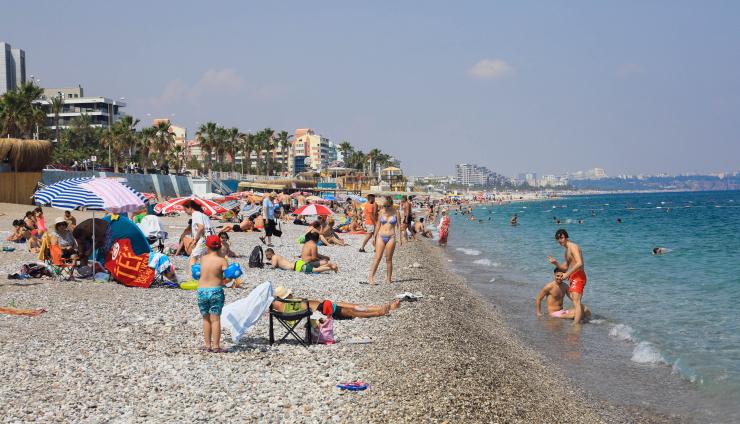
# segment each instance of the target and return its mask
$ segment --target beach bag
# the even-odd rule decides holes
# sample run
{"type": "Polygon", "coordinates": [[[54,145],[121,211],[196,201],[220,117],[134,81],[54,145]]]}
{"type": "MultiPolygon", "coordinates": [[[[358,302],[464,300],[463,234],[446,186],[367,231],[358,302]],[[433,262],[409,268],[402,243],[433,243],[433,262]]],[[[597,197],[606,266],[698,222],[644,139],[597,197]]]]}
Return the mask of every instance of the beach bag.
{"type": "Polygon", "coordinates": [[[279,238],[281,237],[283,233],[280,223],[278,222],[277,226],[273,231],[272,235],[279,238]]]}
{"type": "Polygon", "coordinates": [[[250,255],[248,264],[249,268],[263,268],[264,266],[263,252],[261,246],[255,246],[250,255]]]}
{"type": "Polygon", "coordinates": [[[45,265],[34,263],[29,263],[22,266],[21,269],[20,274],[24,274],[28,275],[33,278],[40,278],[46,276],[52,276],[52,274],[45,265]]]}
{"type": "Polygon", "coordinates": [[[336,342],[334,337],[333,324],[333,318],[329,317],[323,324],[318,320],[311,320],[311,335],[312,343],[325,344],[333,344],[336,342]]]}

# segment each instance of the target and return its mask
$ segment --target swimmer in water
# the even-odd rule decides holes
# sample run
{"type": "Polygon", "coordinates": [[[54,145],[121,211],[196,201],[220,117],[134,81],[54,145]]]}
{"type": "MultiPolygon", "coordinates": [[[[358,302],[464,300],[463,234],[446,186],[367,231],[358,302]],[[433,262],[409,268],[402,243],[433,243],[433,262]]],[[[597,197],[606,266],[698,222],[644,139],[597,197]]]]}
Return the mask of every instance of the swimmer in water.
{"type": "Polygon", "coordinates": [[[514,226],[518,225],[518,218],[517,214],[514,214],[512,218],[510,219],[510,223],[513,227],[514,226]]]}
{"type": "MultiPolygon", "coordinates": [[[[542,316],[541,304],[543,299],[547,297],[547,315],[553,318],[566,319],[573,319],[575,316],[575,309],[565,309],[563,306],[563,300],[566,295],[571,298],[568,288],[568,284],[559,278],[561,274],[557,267],[554,270],[555,275],[554,279],[544,285],[538,294],[535,299],[535,313],[538,318],[542,316]]],[[[592,313],[586,306],[582,304],[584,317],[589,317],[592,313]]]]}
{"type": "Polygon", "coordinates": [[[621,218],[617,218],[616,222],[619,224],[623,223],[622,222],[621,218]]]}
{"type": "Polygon", "coordinates": [[[583,224],[584,220],[583,222],[583,219],[579,219],[578,222],[578,224],[583,224]]]}
{"type": "Polygon", "coordinates": [[[669,250],[666,248],[660,247],[656,247],[652,249],[652,255],[661,255],[667,253],[669,250]]]}

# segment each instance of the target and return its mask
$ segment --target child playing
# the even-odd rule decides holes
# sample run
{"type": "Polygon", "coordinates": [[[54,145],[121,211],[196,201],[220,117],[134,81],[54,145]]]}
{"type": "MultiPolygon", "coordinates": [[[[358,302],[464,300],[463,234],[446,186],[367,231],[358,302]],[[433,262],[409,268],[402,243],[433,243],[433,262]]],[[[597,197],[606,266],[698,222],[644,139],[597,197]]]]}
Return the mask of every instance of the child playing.
{"type": "Polygon", "coordinates": [[[219,353],[224,352],[220,346],[221,334],[220,318],[225,298],[223,286],[224,282],[224,272],[228,265],[226,260],[220,255],[221,239],[216,235],[211,235],[206,238],[207,253],[200,260],[200,275],[197,292],[198,304],[203,320],[205,351],[219,353]]]}

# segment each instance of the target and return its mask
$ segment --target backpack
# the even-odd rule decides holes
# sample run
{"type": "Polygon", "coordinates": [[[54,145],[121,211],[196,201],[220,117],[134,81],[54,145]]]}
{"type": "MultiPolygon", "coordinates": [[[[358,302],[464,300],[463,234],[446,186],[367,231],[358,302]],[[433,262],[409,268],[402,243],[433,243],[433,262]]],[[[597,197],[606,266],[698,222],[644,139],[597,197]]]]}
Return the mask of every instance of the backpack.
{"type": "Polygon", "coordinates": [[[250,255],[248,264],[249,268],[263,268],[264,266],[263,252],[261,246],[255,246],[250,255]]]}

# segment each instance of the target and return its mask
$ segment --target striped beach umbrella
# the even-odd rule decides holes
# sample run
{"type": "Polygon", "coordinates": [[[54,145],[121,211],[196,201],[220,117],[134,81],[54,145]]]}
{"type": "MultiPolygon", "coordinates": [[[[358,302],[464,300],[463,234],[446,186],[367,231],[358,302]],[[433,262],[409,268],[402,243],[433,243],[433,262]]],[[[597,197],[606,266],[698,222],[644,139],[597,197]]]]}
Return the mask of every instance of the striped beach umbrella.
{"type": "Polygon", "coordinates": [[[227,211],[223,206],[213,201],[201,198],[195,195],[173,199],[161,205],[155,206],[155,211],[159,209],[158,213],[166,214],[174,212],[179,213],[184,211],[182,204],[189,200],[193,200],[202,207],[204,214],[208,216],[224,213],[227,211]]]}
{"type": "Polygon", "coordinates": [[[74,178],[60,181],[36,192],[33,196],[36,203],[40,205],[48,205],[58,209],[71,210],[102,210],[114,213],[126,213],[140,210],[144,207],[145,197],[125,184],[114,179],[96,178],[74,178]]]}
{"type": "Polygon", "coordinates": [[[297,215],[323,215],[327,216],[332,214],[332,211],[327,207],[322,205],[316,204],[309,204],[311,205],[306,205],[296,209],[293,213],[297,215]]]}

